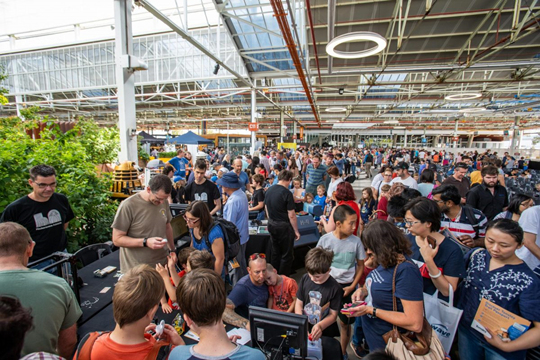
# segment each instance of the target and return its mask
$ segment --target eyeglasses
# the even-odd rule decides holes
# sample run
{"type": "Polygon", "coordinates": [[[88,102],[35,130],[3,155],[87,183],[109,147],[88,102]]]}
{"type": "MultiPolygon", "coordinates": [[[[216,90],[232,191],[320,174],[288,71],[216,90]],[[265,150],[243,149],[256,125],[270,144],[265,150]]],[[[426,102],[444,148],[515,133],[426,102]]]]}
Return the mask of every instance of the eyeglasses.
{"type": "Polygon", "coordinates": [[[188,222],[193,224],[199,221],[200,220],[199,218],[195,219],[193,218],[189,218],[185,215],[182,217],[188,222]]]}
{"type": "Polygon", "coordinates": [[[411,226],[418,223],[421,223],[421,221],[414,221],[404,220],[405,225],[410,227],[411,226]]]}
{"type": "Polygon", "coordinates": [[[249,260],[252,261],[256,260],[258,258],[262,259],[266,259],[266,255],[263,253],[255,253],[251,255],[250,254],[249,260]]]}
{"type": "Polygon", "coordinates": [[[48,184],[43,183],[39,183],[35,182],[36,185],[41,189],[47,189],[45,188],[50,187],[52,189],[56,188],[57,184],[56,182],[48,184]]]}
{"type": "Polygon", "coordinates": [[[445,201],[443,200],[436,200],[434,199],[432,200],[439,204],[440,203],[445,203],[445,201]]]}

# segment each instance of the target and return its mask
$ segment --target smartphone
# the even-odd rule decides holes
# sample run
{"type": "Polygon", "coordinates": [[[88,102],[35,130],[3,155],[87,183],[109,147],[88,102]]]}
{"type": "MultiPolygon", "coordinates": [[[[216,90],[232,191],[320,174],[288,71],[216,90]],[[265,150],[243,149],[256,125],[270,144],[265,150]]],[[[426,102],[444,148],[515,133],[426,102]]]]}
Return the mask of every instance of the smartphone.
{"type": "Polygon", "coordinates": [[[341,309],[340,312],[346,314],[350,314],[351,312],[350,308],[354,308],[359,306],[366,305],[367,303],[363,301],[359,301],[361,302],[355,302],[347,304],[344,304],[344,308],[341,309]]]}
{"type": "Polygon", "coordinates": [[[427,241],[430,246],[434,249],[436,246],[436,240],[432,237],[428,235],[427,237],[427,241]]]}

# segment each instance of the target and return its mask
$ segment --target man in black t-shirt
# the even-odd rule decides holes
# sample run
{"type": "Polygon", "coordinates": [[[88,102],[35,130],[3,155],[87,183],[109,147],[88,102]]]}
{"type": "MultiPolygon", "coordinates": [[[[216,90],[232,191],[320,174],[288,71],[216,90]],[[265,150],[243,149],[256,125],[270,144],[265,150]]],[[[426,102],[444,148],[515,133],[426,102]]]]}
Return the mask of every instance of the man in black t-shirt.
{"type": "Polygon", "coordinates": [[[30,169],[30,176],[29,183],[33,190],[30,194],[18,199],[6,207],[0,218],[0,222],[15,222],[25,227],[29,232],[32,239],[36,244],[30,262],[36,261],[49,255],[57,251],[65,251],[67,243],[66,231],[69,221],[75,217],[66,196],[54,192],[57,186],[55,169],[47,165],[37,165],[30,169]]]}
{"type": "Polygon", "coordinates": [[[271,264],[277,269],[279,274],[289,276],[292,270],[293,256],[293,247],[294,241],[300,239],[300,234],[298,229],[293,196],[289,189],[289,186],[293,178],[293,173],[288,170],[282,170],[278,176],[278,183],[267,190],[265,197],[265,206],[268,219],[268,230],[270,234],[272,243],[272,251],[271,264]]]}
{"type": "Polygon", "coordinates": [[[198,159],[195,163],[194,170],[194,181],[185,187],[185,199],[189,202],[200,200],[206,203],[210,211],[211,215],[213,215],[222,208],[221,199],[218,187],[212,182],[207,180],[205,176],[207,168],[206,160],[202,159],[198,159]]]}

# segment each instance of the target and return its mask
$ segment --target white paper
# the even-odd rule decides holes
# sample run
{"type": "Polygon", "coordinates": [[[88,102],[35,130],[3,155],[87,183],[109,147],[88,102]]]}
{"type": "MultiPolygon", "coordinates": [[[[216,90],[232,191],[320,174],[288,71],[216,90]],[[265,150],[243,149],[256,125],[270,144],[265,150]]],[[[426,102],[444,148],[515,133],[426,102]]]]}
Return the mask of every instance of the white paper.
{"type": "Polygon", "coordinates": [[[251,338],[250,331],[240,328],[235,328],[227,332],[227,334],[229,338],[234,335],[239,335],[241,338],[237,340],[237,344],[244,345],[250,341],[251,341],[251,338]]]}

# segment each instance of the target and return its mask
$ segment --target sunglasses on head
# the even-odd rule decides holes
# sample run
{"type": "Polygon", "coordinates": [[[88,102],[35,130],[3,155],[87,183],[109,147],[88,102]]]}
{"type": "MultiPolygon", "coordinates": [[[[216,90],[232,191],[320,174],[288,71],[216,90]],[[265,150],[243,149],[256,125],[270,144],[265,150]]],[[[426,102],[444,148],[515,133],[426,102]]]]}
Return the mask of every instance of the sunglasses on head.
{"type": "Polygon", "coordinates": [[[249,259],[251,260],[249,261],[253,261],[257,259],[258,258],[262,259],[266,259],[266,255],[263,253],[255,253],[251,255],[250,255],[249,259]]]}

